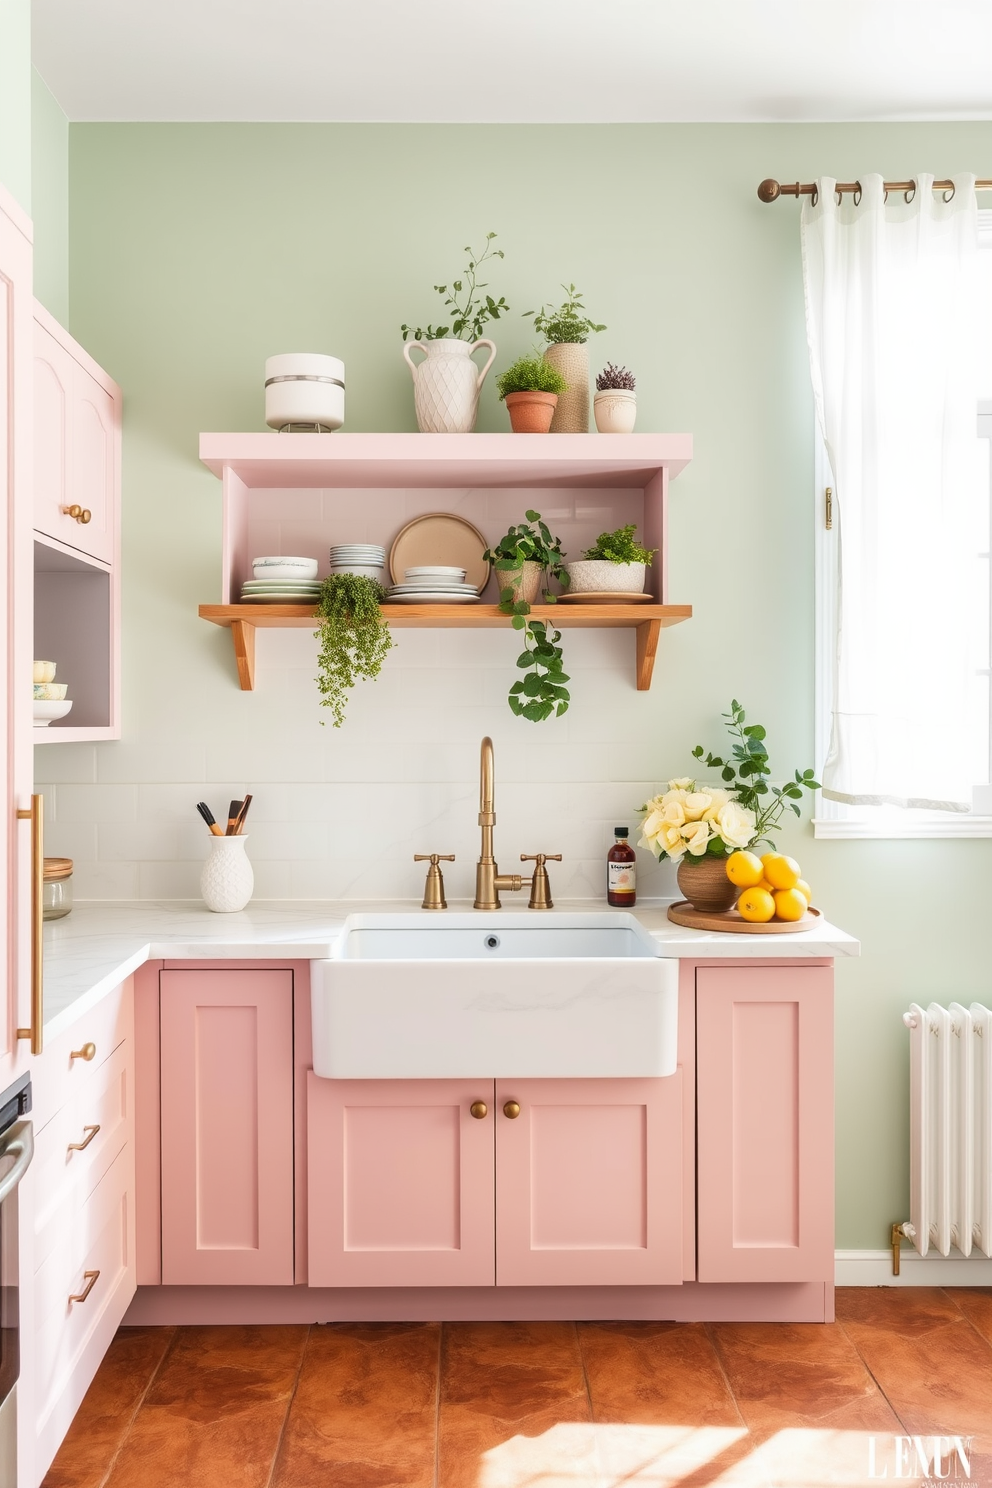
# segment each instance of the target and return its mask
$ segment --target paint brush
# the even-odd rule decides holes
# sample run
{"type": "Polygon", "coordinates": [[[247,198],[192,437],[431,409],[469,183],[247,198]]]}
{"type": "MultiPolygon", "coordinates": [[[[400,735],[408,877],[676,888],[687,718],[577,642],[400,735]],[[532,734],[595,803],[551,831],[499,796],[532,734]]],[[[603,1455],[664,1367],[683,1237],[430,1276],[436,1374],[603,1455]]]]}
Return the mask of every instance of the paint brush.
{"type": "Polygon", "coordinates": [[[220,827],[217,823],[206,803],[202,801],[196,804],[196,809],[207,825],[211,833],[216,836],[223,835],[220,827]]]}

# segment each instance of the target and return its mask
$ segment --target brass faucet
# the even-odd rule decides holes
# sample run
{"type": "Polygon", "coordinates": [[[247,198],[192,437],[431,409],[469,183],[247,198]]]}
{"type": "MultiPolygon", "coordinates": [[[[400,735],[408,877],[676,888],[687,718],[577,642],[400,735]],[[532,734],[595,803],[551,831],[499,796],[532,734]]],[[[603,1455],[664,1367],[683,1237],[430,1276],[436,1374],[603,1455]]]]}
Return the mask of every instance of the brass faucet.
{"type": "Polygon", "coordinates": [[[481,854],[477,864],[474,908],[482,910],[500,909],[499,891],[519,891],[524,884],[520,875],[500,875],[493,853],[493,829],[495,822],[494,799],[494,757],[492,740],[487,736],[482,739],[480,769],[480,808],[478,820],[481,828],[481,854]]]}

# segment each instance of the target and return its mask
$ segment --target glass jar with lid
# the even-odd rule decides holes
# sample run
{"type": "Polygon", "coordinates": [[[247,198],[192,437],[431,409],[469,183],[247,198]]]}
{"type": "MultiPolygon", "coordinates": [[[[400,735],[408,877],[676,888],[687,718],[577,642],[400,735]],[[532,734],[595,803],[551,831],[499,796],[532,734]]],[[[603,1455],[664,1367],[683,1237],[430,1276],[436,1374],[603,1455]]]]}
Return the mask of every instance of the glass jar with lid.
{"type": "Polygon", "coordinates": [[[73,890],[72,885],[73,859],[59,857],[45,857],[43,869],[43,899],[42,918],[46,921],[63,917],[71,911],[73,903],[73,890]]]}

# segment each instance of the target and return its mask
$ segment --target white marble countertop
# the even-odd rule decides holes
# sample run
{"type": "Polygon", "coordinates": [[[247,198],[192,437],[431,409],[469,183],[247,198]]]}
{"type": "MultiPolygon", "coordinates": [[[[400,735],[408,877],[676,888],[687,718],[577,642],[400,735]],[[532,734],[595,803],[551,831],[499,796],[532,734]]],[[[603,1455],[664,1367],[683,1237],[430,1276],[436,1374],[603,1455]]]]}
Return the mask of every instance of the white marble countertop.
{"type": "MultiPolygon", "coordinates": [[[[44,926],[45,956],[44,997],[46,1034],[52,1036],[148,960],[216,959],[318,959],[326,957],[349,914],[420,911],[417,901],[300,901],[256,901],[240,913],[221,915],[208,911],[200,901],[93,901],[77,903],[70,915],[44,926]]],[[[824,958],[859,955],[859,941],[824,920],[813,929],[793,934],[763,936],[699,931],[677,926],[667,919],[667,902],[641,904],[633,911],[642,925],[658,939],[666,956],[702,959],[824,958]]],[[[607,910],[605,905],[588,901],[560,901],[548,914],[607,910]]],[[[449,901],[452,910],[471,910],[470,902],[449,901]]]]}

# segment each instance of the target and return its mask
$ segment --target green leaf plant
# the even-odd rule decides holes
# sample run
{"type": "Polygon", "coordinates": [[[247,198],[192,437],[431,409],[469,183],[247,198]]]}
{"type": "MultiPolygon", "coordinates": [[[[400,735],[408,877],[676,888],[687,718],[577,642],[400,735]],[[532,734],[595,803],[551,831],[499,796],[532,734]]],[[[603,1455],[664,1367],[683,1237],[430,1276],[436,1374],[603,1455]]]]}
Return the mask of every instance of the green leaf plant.
{"type": "Polygon", "coordinates": [[[695,759],[702,760],[707,768],[720,768],[723,781],[741,805],[754,813],[756,825],[753,843],[765,842],[775,847],[771,834],[780,829],[781,818],[787,807],[799,818],[803,790],[811,792],[821,788],[811,769],[794,772],[794,778],[780,787],[769,783],[770,770],[765,728],[759,724],[747,724],[744,708],[737,700],[732,700],[730,712],[721,715],[726,721],[726,728],[734,740],[729,760],[707,751],[699,744],[691,751],[695,759]]]}
{"type": "Polygon", "coordinates": [[[519,392],[537,391],[553,393],[559,396],[567,390],[568,383],[559,370],[536,354],[521,356],[496,378],[496,385],[499,399],[504,400],[507,395],[519,392]]]}
{"type": "Polygon", "coordinates": [[[580,293],[573,284],[561,285],[566,292],[566,300],[558,307],[541,306],[541,310],[524,312],[524,318],[534,316],[534,327],[549,344],[576,343],[585,343],[590,333],[605,331],[607,327],[588,318],[580,293]]]}
{"type": "Polygon", "coordinates": [[[480,339],[488,322],[497,320],[511,308],[502,296],[497,300],[487,293],[483,293],[489,286],[485,283],[478,283],[477,272],[485,262],[495,258],[504,259],[504,251],[492,246],[497,233],[488,232],[482,251],[477,251],[467,244],[464,251],[470,258],[462,276],[448,285],[434,285],[434,290],[442,296],[447,314],[451,317],[450,324],[413,328],[405,323],[400,327],[404,341],[411,338],[416,341],[440,339],[449,336],[474,342],[480,339]]]}
{"type": "Polygon", "coordinates": [[[612,532],[600,534],[595,543],[583,555],[583,560],[596,560],[607,561],[619,564],[636,563],[651,564],[654,554],[658,550],[648,550],[634,540],[636,525],[630,524],[612,532]]]}
{"type": "Polygon", "coordinates": [[[340,574],[328,577],[322,584],[316,612],[320,625],[314,636],[319,641],[317,686],[321,695],[321,706],[331,708],[334,727],[340,727],[344,720],[348,693],[360,678],[371,680],[378,676],[385,658],[393,643],[389,628],[382,616],[380,606],[387,593],[379,583],[364,576],[340,574]]]}
{"type": "MultiPolygon", "coordinates": [[[[517,658],[517,667],[529,674],[510,685],[507,701],[512,713],[533,722],[543,721],[552,715],[561,716],[569,707],[570,695],[565,685],[570,679],[564,671],[560,631],[547,622],[529,619],[531,608],[530,603],[518,598],[515,584],[522,576],[524,562],[538,562],[544,571],[546,581],[554,576],[565,589],[569,583],[560,538],[552,535],[537,511],[526,510],[526,523],[513,526],[491,551],[487,549],[485,556],[495,567],[498,582],[503,577],[512,581],[501,588],[499,610],[510,617],[512,628],[523,632],[524,650],[517,658]]],[[[545,588],[543,597],[546,603],[554,603],[557,597],[545,588]]]]}

